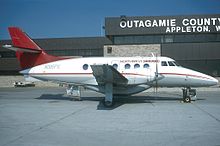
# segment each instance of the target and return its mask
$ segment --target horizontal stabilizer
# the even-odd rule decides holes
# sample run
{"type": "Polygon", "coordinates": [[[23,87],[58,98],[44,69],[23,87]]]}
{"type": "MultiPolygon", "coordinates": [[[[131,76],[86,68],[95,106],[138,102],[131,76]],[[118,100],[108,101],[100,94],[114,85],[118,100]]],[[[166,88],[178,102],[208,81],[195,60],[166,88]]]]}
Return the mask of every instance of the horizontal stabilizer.
{"type": "Polygon", "coordinates": [[[18,51],[32,53],[41,53],[41,50],[32,50],[24,48],[13,47],[12,45],[4,45],[1,47],[12,50],[16,52],[18,51]]]}

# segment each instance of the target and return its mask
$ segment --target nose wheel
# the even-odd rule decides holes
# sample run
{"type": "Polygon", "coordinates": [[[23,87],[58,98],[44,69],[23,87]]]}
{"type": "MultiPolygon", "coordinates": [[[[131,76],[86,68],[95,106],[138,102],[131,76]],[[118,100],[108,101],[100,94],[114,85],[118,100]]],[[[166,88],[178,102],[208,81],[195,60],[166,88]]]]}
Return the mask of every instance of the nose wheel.
{"type": "Polygon", "coordinates": [[[183,101],[186,103],[190,103],[191,102],[191,98],[188,96],[187,96],[183,98],[183,101]]]}
{"type": "Polygon", "coordinates": [[[181,89],[183,90],[183,102],[188,103],[189,103],[193,100],[196,100],[196,89],[186,88],[181,89]]]}

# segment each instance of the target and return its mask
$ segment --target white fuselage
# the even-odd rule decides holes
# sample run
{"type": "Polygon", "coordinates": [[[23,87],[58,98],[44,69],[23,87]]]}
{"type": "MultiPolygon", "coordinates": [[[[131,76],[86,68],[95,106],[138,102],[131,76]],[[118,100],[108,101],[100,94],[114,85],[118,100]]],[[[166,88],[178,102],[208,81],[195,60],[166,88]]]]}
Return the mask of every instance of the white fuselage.
{"type": "Polygon", "coordinates": [[[103,57],[93,57],[89,58],[76,58],[57,61],[36,66],[32,68],[21,71],[22,74],[25,74],[40,80],[51,81],[76,85],[84,86],[99,92],[104,92],[99,88],[90,66],[91,65],[95,65],[106,64],[111,65],[116,68],[118,72],[128,79],[128,85],[126,89],[115,88],[114,93],[117,94],[131,94],[143,91],[155,85],[169,87],[199,87],[216,85],[219,82],[214,78],[205,74],[182,67],[177,65],[173,59],[166,57],[103,57]],[[155,74],[157,71],[160,76],[157,82],[155,82],[155,74]]]}

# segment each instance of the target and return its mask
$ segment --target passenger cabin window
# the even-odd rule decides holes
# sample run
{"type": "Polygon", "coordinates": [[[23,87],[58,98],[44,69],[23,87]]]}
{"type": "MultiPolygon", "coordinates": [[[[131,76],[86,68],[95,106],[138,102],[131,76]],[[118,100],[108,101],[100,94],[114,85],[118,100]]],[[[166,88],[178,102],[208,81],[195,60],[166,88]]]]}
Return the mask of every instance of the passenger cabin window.
{"type": "Polygon", "coordinates": [[[161,64],[161,66],[168,66],[166,61],[162,61],[161,64]]]}
{"type": "Polygon", "coordinates": [[[130,64],[125,64],[125,69],[130,69],[130,64]]]}
{"type": "Polygon", "coordinates": [[[168,61],[169,66],[175,66],[175,63],[172,61],[168,61]]]}
{"type": "Polygon", "coordinates": [[[87,70],[88,68],[88,64],[84,64],[83,67],[84,70],[87,70]]]}
{"type": "Polygon", "coordinates": [[[113,64],[114,65],[112,65],[114,69],[115,67],[116,71],[118,68],[118,64],[113,64]]]}
{"type": "Polygon", "coordinates": [[[134,67],[134,69],[140,68],[140,65],[139,64],[135,64],[134,67]]]}
{"type": "Polygon", "coordinates": [[[143,68],[149,68],[149,64],[145,64],[144,63],[143,68]]]}

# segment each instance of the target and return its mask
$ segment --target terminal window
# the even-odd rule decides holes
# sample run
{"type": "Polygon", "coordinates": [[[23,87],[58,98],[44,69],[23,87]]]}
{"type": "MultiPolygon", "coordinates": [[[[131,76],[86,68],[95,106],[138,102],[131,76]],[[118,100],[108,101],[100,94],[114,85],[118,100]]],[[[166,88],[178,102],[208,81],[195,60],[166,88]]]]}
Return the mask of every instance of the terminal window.
{"type": "Polygon", "coordinates": [[[114,44],[153,44],[172,43],[182,43],[205,42],[220,42],[220,33],[213,33],[211,34],[174,34],[172,35],[168,34],[150,35],[134,35],[116,36],[112,36],[113,40],[112,40],[114,44]]]}
{"type": "Polygon", "coordinates": [[[112,47],[107,47],[107,53],[110,54],[112,53],[112,47]]]}
{"type": "Polygon", "coordinates": [[[0,58],[15,58],[16,56],[14,51],[2,51],[4,52],[0,52],[0,58]]]}

